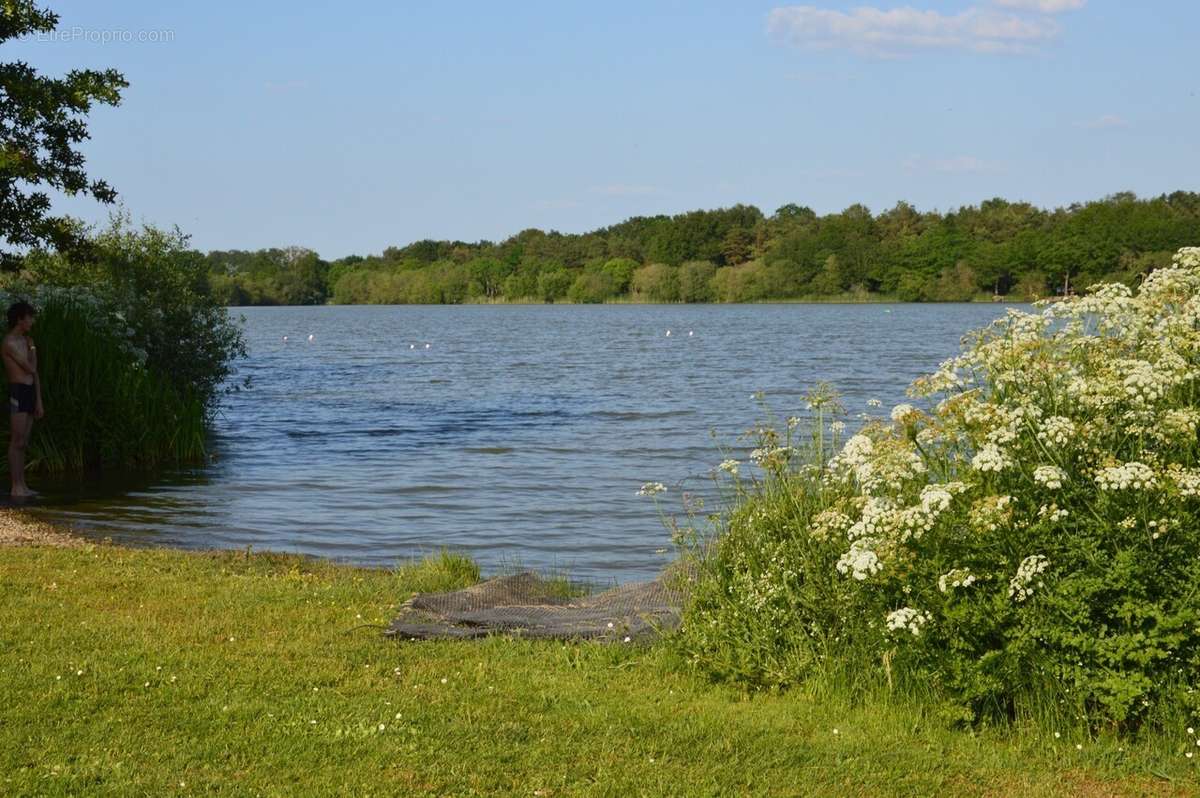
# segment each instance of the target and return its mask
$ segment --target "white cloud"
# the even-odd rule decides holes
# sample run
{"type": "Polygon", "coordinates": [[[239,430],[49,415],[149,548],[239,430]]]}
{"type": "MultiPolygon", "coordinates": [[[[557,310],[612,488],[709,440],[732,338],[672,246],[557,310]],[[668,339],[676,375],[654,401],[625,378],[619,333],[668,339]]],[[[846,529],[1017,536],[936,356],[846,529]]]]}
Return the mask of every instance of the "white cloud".
{"type": "Polygon", "coordinates": [[[926,158],[922,156],[913,156],[906,159],[902,164],[905,170],[916,172],[935,172],[949,174],[969,174],[992,173],[1002,171],[1002,167],[999,163],[987,161],[974,156],[964,155],[942,158],[926,158]]]}
{"type": "Polygon", "coordinates": [[[894,56],[918,50],[964,50],[982,53],[1025,53],[1058,34],[1059,26],[1054,20],[1044,17],[1032,18],[978,8],[970,8],[955,14],[904,7],[885,10],[873,7],[859,7],[847,12],[819,8],[812,6],[786,6],[773,9],[768,16],[768,32],[800,46],[822,49],[843,48],[860,54],[880,56],[894,56]]]}
{"type": "Polygon", "coordinates": [[[1122,117],[1114,114],[1107,114],[1097,118],[1078,123],[1080,127],[1096,130],[1103,129],[1125,128],[1130,126],[1129,121],[1122,117]]]}
{"type": "Polygon", "coordinates": [[[596,186],[590,190],[594,193],[612,196],[624,196],[643,195],[659,193],[662,190],[657,187],[648,185],[611,184],[610,185],[596,186]]]}
{"type": "Polygon", "coordinates": [[[1081,9],[1086,5],[1087,0],[994,0],[998,6],[1015,9],[1035,11],[1046,14],[1052,14],[1081,9]]]}

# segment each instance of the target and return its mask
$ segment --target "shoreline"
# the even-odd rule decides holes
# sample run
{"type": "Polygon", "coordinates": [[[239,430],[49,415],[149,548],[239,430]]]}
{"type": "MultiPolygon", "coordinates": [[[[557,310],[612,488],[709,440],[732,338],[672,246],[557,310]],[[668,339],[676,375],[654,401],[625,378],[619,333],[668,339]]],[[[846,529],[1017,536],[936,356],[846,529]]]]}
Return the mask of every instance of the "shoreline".
{"type": "Polygon", "coordinates": [[[33,518],[25,510],[0,508],[0,547],[15,546],[49,546],[59,548],[76,548],[92,543],[67,528],[33,518]]]}

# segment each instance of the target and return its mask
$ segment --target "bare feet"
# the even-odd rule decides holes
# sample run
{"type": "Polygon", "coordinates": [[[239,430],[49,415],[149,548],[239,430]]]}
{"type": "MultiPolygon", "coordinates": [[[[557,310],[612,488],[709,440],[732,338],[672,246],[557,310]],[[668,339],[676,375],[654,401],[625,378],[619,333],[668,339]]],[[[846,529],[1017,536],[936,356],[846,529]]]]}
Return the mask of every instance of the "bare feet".
{"type": "Polygon", "coordinates": [[[30,489],[26,487],[24,488],[14,488],[10,494],[12,499],[24,501],[32,498],[38,495],[35,491],[30,490],[30,489]]]}

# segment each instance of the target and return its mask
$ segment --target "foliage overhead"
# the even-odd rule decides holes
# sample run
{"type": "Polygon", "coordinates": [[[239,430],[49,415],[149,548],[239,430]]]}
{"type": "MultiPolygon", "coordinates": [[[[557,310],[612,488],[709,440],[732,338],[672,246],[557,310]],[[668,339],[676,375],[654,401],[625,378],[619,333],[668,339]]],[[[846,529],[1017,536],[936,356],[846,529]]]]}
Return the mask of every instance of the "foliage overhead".
{"type": "MultiPolygon", "coordinates": [[[[103,203],[111,203],[117,194],[104,180],[90,180],[84,169],[85,160],[77,146],[89,137],[84,118],[95,103],[116,106],[120,101],[120,91],[129,85],[117,70],[73,70],[61,79],[42,76],[25,62],[0,63],[0,240],[7,246],[0,250],[0,267],[14,269],[20,260],[20,252],[32,247],[52,246],[62,252],[77,252],[87,247],[68,218],[51,215],[50,189],[69,195],[88,195],[103,203]]],[[[59,21],[58,15],[36,6],[31,0],[0,0],[0,44],[29,35],[54,31],[59,21]]]]}

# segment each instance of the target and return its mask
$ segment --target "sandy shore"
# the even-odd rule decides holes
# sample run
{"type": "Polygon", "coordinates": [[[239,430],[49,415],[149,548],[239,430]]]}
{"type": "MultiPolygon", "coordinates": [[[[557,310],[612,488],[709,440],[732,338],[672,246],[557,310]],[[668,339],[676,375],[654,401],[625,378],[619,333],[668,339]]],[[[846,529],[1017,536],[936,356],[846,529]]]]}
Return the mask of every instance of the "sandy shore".
{"type": "Polygon", "coordinates": [[[0,511],[0,546],[11,545],[40,545],[66,547],[83,545],[84,541],[63,529],[44,522],[38,521],[19,511],[4,509],[0,511]]]}

